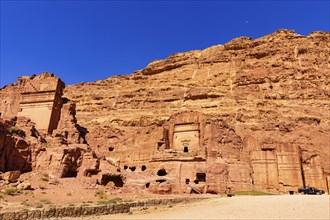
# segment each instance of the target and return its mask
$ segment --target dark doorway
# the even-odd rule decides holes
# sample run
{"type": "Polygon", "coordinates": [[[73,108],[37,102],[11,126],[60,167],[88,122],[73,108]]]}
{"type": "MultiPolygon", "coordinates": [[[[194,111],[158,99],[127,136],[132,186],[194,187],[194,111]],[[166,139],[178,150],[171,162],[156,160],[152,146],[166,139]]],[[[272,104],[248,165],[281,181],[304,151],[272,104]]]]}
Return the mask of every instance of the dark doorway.
{"type": "Polygon", "coordinates": [[[90,177],[91,176],[96,175],[102,170],[94,169],[86,169],[84,173],[84,176],[90,177]]]}
{"type": "Polygon", "coordinates": [[[71,178],[69,177],[75,177],[73,178],[77,177],[77,171],[73,170],[69,170],[65,175],[64,178],[69,178],[67,177],[71,178]]]}
{"type": "Polygon", "coordinates": [[[189,152],[187,145],[186,147],[185,145],[183,153],[184,152],[186,153],[189,152]]]}
{"type": "Polygon", "coordinates": [[[206,182],[206,174],[204,173],[197,173],[196,176],[196,180],[199,182],[206,182]]]}

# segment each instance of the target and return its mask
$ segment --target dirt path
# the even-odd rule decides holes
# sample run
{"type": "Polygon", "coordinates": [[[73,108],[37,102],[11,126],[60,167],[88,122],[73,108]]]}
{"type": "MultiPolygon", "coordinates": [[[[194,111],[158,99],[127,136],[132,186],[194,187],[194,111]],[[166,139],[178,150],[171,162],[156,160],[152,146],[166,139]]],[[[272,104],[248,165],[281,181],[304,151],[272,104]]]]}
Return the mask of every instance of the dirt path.
{"type": "Polygon", "coordinates": [[[150,208],[146,210],[135,211],[131,214],[120,214],[104,216],[85,217],[84,219],[96,219],[100,220],[117,219],[192,219],[286,219],[304,219],[308,220],[315,219],[330,219],[330,196],[326,195],[319,196],[309,195],[280,195],[278,196],[237,196],[229,198],[225,197],[214,198],[206,201],[197,202],[189,204],[180,205],[170,208],[159,207],[155,208],[150,208]]]}

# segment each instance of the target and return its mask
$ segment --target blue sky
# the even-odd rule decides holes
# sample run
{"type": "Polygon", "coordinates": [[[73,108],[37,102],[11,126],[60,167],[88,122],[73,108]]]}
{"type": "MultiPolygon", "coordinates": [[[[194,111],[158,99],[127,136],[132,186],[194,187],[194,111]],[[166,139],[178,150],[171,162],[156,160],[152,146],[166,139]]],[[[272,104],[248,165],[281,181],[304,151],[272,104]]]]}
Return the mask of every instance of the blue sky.
{"type": "Polygon", "coordinates": [[[19,76],[37,74],[46,71],[56,74],[67,84],[92,81],[104,79],[112,75],[127,74],[143,68],[150,62],[157,59],[163,59],[174,53],[206,48],[213,45],[226,43],[232,39],[241,36],[248,36],[255,38],[271,33],[281,28],[294,29],[298,34],[307,35],[315,30],[329,31],[330,5],[329,0],[317,1],[286,1],[282,0],[272,1],[137,1],[73,1],[63,1],[59,0],[45,1],[1,1],[1,70],[0,87],[16,81],[19,76]]]}

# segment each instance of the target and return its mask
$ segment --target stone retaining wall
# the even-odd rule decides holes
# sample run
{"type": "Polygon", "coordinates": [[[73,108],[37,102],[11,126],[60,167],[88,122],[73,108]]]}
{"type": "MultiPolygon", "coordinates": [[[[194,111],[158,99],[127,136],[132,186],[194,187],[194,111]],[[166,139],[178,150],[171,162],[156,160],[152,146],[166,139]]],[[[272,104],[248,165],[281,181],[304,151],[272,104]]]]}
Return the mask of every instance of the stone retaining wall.
{"type": "Polygon", "coordinates": [[[100,205],[88,206],[81,206],[73,207],[69,206],[63,207],[51,207],[42,209],[26,210],[12,212],[8,212],[0,213],[0,220],[10,220],[33,219],[47,219],[51,218],[74,217],[78,217],[96,215],[106,215],[120,213],[129,213],[132,208],[140,208],[161,205],[168,205],[180,203],[196,201],[202,198],[172,198],[170,199],[152,199],[143,201],[127,202],[115,204],[100,205]]]}

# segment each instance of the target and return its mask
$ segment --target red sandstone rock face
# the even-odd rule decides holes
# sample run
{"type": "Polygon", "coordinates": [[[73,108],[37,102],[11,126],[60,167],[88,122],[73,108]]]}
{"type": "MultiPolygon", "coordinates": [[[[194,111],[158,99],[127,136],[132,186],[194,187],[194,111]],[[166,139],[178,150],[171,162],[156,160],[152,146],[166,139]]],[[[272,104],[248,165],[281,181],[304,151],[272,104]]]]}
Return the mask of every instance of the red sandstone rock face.
{"type": "Polygon", "coordinates": [[[25,139],[23,134],[22,136],[22,131],[16,130],[16,128],[10,126],[10,124],[4,123],[1,119],[0,122],[0,162],[0,171],[14,171],[19,170],[23,172],[31,171],[32,169],[31,165],[32,161],[31,154],[31,148],[29,143],[25,139]]]}
{"type": "MultiPolygon", "coordinates": [[[[19,95],[15,94],[16,101],[12,101],[13,96],[4,97],[3,103],[12,103],[13,110],[8,112],[6,107],[2,109],[3,114],[3,118],[10,118],[12,120],[0,121],[0,172],[20,170],[18,171],[27,172],[33,170],[52,177],[69,177],[76,176],[80,167],[84,153],[90,151],[84,139],[85,133],[85,129],[79,126],[76,121],[75,114],[75,105],[68,100],[64,100],[64,105],[61,96],[61,92],[64,84],[56,77],[52,74],[44,73],[38,76],[26,77],[21,77],[18,86],[19,95]],[[32,119],[25,117],[12,117],[19,114],[24,111],[19,108],[25,108],[25,116],[31,115],[32,119]],[[50,117],[45,119],[41,113],[36,121],[35,116],[38,116],[40,109],[50,117]],[[40,124],[45,127],[41,129],[37,128],[38,123],[44,123],[43,120],[48,121],[48,124],[40,124]],[[52,135],[47,134],[55,128],[52,135]],[[37,109],[34,113],[33,108],[37,109]],[[18,106],[15,102],[19,103],[18,106]]],[[[16,90],[16,84],[2,89],[6,95],[16,90]]]]}
{"type": "MultiPolygon", "coordinates": [[[[78,175],[94,177],[104,185],[112,181],[115,188],[123,182],[123,191],[136,190],[158,193],[184,193],[188,192],[203,193],[223,193],[229,190],[248,190],[289,191],[303,185],[312,185],[326,190],[329,186],[330,170],[329,158],[330,120],[329,114],[330,102],[329,84],[330,74],[330,33],[314,32],[307,36],[302,36],[291,31],[281,30],[255,40],[245,37],[237,38],[223,45],[214,46],[201,51],[192,51],[173,55],[166,59],[152,62],[144,69],[130,75],[113,77],[90,83],[82,83],[66,87],[63,96],[72,101],[63,105],[59,126],[53,133],[54,139],[48,141],[63,144],[87,143],[94,154],[86,155],[76,150],[61,151],[55,147],[53,151],[57,162],[53,162],[58,174],[70,170],[78,171],[78,175]],[[64,162],[58,158],[65,154],[74,163],[57,168],[64,162]],[[167,175],[159,176],[158,171],[165,169],[167,175]],[[74,112],[74,104],[76,108],[76,116],[74,112]]],[[[17,96],[17,85],[13,84],[0,90],[0,111],[3,117],[15,116],[19,104],[12,100],[17,96]]]]}

